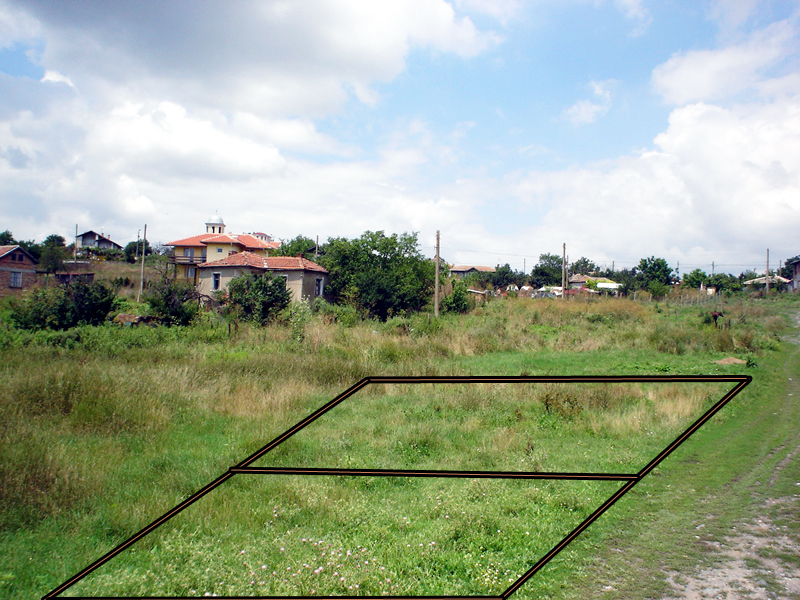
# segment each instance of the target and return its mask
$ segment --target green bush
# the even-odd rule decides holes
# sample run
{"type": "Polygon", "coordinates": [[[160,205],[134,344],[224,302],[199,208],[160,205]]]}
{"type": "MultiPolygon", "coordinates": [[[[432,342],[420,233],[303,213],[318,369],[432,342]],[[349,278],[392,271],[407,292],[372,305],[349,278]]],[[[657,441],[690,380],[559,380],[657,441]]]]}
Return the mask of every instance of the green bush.
{"type": "Polygon", "coordinates": [[[34,289],[13,305],[11,318],[15,325],[21,329],[36,330],[47,329],[64,330],[80,325],[98,325],[104,322],[115,306],[116,294],[113,288],[102,282],[95,282],[88,284],[78,278],[65,285],[49,288],[34,289]]]}
{"type": "Polygon", "coordinates": [[[453,286],[453,292],[442,300],[441,307],[444,312],[466,313],[472,310],[474,301],[469,296],[466,284],[462,281],[456,281],[453,286]]]}
{"type": "Polygon", "coordinates": [[[232,278],[227,287],[227,294],[222,299],[224,306],[223,310],[226,314],[263,325],[273,320],[277,314],[289,305],[291,298],[291,294],[286,288],[284,279],[267,272],[261,275],[247,274],[232,278]]]}
{"type": "Polygon", "coordinates": [[[151,314],[159,319],[168,326],[176,325],[183,326],[189,325],[196,320],[199,310],[198,296],[193,286],[187,282],[164,278],[149,287],[144,296],[144,300],[149,304],[151,314]]]}
{"type": "Polygon", "coordinates": [[[313,307],[313,311],[321,316],[325,320],[329,322],[335,322],[340,324],[345,327],[354,327],[360,320],[358,313],[354,307],[345,305],[331,304],[320,298],[315,301],[313,307]]]}

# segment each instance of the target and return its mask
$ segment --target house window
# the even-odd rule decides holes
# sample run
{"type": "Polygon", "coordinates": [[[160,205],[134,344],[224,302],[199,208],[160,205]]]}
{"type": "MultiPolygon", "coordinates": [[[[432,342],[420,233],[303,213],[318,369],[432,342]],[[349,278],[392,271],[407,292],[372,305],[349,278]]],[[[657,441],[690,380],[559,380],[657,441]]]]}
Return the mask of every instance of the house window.
{"type": "Polygon", "coordinates": [[[195,280],[196,267],[189,267],[186,269],[186,273],[187,279],[195,280]]]}
{"type": "Polygon", "coordinates": [[[10,287],[13,288],[22,288],[22,272],[11,272],[10,287]]]}
{"type": "Polygon", "coordinates": [[[184,248],[184,256],[186,257],[193,258],[194,256],[194,248],[184,248]]]}
{"type": "Polygon", "coordinates": [[[223,251],[224,250],[220,247],[217,248],[217,253],[222,253],[223,251]]]}
{"type": "Polygon", "coordinates": [[[324,289],[324,282],[323,278],[316,278],[315,281],[315,296],[318,297],[323,295],[324,289]]]}
{"type": "Polygon", "coordinates": [[[219,273],[213,273],[212,278],[213,276],[212,289],[214,290],[218,290],[220,289],[221,279],[221,274],[219,273]]]}

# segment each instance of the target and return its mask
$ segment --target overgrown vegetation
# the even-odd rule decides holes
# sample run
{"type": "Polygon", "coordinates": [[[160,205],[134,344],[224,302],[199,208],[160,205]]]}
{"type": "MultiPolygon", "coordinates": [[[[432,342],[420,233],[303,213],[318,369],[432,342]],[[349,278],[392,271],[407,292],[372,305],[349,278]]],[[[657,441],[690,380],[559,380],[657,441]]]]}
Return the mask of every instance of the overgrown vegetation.
{"type": "Polygon", "coordinates": [[[261,325],[265,325],[274,319],[278,313],[289,305],[292,296],[286,287],[284,278],[267,273],[257,275],[249,273],[234,278],[228,283],[227,291],[218,296],[223,305],[223,312],[235,319],[239,318],[261,325]]]}
{"type": "MultiPolygon", "coordinates": [[[[0,491],[0,595],[11,598],[39,597],[361,378],[369,375],[750,373],[757,379],[741,406],[769,405],[758,384],[772,379],[786,324],[781,310],[796,306],[788,297],[780,302],[735,300],[722,305],[725,326],[704,322],[709,307],[607,299],[598,301],[497,299],[464,314],[449,312],[437,321],[422,313],[380,321],[358,319],[353,308],[318,303],[313,310],[296,306],[264,327],[243,323],[237,333],[209,318],[189,327],[79,326],[64,331],[0,329],[0,468],[4,483],[0,491]],[[712,362],[732,355],[753,365],[725,366],[712,362]]],[[[608,488],[543,485],[522,488],[465,481],[443,487],[434,480],[360,480],[348,483],[286,478],[264,487],[256,481],[230,487],[221,506],[214,495],[135,550],[123,579],[99,572],[91,585],[108,592],[138,590],[137,568],[163,568],[184,593],[250,593],[267,580],[276,594],[326,590],[349,594],[416,593],[424,578],[413,575],[423,564],[442,579],[464,580],[464,593],[496,593],[518,574],[518,556],[526,560],[563,534],[558,528],[592,509],[608,488]],[[181,569],[180,564],[223,564],[224,582],[181,569]],[[326,582],[327,588],[296,587],[290,578],[271,575],[282,559],[304,583],[326,582]],[[402,541],[395,554],[378,552],[385,539],[402,541]],[[314,523],[350,524],[324,532],[314,523]],[[327,565],[332,551],[343,558],[327,565]],[[362,570],[367,559],[375,570],[362,570]]],[[[523,460],[532,468],[571,468],[570,460],[615,461],[659,441],[649,433],[707,401],[705,395],[674,390],[667,398],[631,388],[588,391],[573,386],[541,390],[529,398],[505,388],[464,389],[448,396],[423,390],[375,389],[340,415],[339,426],[314,434],[324,445],[287,444],[288,459],[319,458],[331,466],[382,466],[448,464],[447,448],[480,448],[481,453],[457,451],[454,457],[509,468],[523,460]],[[388,411],[392,402],[401,402],[405,412],[388,411]],[[361,450],[378,444],[371,456],[361,450]]],[[[559,596],[559,586],[589,574],[596,552],[626,528],[613,511],[586,534],[584,550],[573,550],[519,597],[559,596]]],[[[734,408],[719,419],[740,429],[742,409],[734,408]]],[[[672,499],[647,499],[653,510],[674,510],[672,499]]],[[[746,464],[744,445],[737,447],[737,464],[746,464]]],[[[435,586],[429,593],[451,593],[435,586]]]]}
{"type": "Polygon", "coordinates": [[[81,279],[75,279],[65,285],[46,288],[37,288],[13,302],[11,309],[11,320],[20,329],[36,330],[47,329],[64,330],[83,325],[101,325],[116,304],[116,288],[100,281],[87,284],[81,279]]]}

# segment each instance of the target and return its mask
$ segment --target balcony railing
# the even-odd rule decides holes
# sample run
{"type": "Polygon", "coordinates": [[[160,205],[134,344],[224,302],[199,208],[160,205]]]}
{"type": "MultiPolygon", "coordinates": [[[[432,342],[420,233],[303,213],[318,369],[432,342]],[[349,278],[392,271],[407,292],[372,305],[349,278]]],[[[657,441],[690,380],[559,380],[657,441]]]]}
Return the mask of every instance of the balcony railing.
{"type": "Polygon", "coordinates": [[[206,256],[175,256],[171,259],[175,264],[190,265],[197,265],[206,262],[206,256]]]}

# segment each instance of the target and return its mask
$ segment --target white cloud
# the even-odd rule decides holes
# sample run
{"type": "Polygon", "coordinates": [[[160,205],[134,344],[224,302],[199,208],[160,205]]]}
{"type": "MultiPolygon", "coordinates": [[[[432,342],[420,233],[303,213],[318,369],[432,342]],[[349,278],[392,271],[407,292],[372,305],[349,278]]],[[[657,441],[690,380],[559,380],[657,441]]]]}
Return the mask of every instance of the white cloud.
{"type": "Polygon", "coordinates": [[[723,39],[729,39],[736,36],[740,31],[753,17],[757,15],[759,6],[763,4],[763,0],[714,0],[711,4],[709,15],[710,19],[718,24],[723,39]]]}
{"type": "Polygon", "coordinates": [[[51,70],[47,70],[41,80],[43,82],[47,82],[64,83],[73,88],[75,87],[70,79],[64,75],[56,71],[51,70]]]}
{"type": "Polygon", "coordinates": [[[525,231],[525,237],[536,240],[542,248],[555,248],[566,238],[580,246],[572,252],[592,257],[595,261],[630,260],[654,254],[674,262],[719,261],[733,254],[738,261],[754,259],[750,249],[771,247],[779,255],[796,255],[796,232],[800,222],[800,102],[798,98],[761,105],[745,105],[730,109],[700,103],[677,109],[670,115],[669,128],[655,139],[655,150],[590,167],[518,175],[508,182],[511,190],[521,201],[543,215],[539,223],[525,231]]]}
{"type": "Polygon", "coordinates": [[[373,105],[379,98],[372,85],[391,80],[404,70],[406,57],[413,48],[426,48],[469,58],[501,41],[495,33],[479,31],[468,17],[457,16],[451,4],[443,0],[398,0],[382,2],[367,0],[310,0],[303,2],[270,2],[243,1],[205,4],[202,10],[184,0],[158,4],[158,18],[152,18],[149,10],[131,10],[127,3],[109,3],[100,10],[77,10],[69,5],[38,0],[20,3],[16,12],[39,20],[46,45],[41,60],[46,68],[63,74],[97,101],[104,97],[112,107],[133,93],[141,101],[169,100],[188,107],[224,108],[273,117],[296,116],[316,117],[336,111],[347,98],[348,88],[359,101],[373,105]]]}
{"type": "Polygon", "coordinates": [[[652,22],[652,18],[648,10],[644,8],[642,0],[614,0],[615,6],[629,19],[636,21],[638,25],[629,33],[633,37],[638,37],[644,34],[652,22]]]}
{"type": "Polygon", "coordinates": [[[486,14],[498,20],[500,23],[505,24],[518,15],[522,7],[522,0],[455,0],[455,5],[461,10],[471,11],[478,13],[486,14]]]}
{"type": "Polygon", "coordinates": [[[37,39],[41,34],[41,28],[37,20],[29,15],[25,10],[19,9],[8,3],[3,0],[0,0],[0,49],[10,47],[17,43],[29,43],[37,39]]]}
{"type": "MultiPolygon", "coordinates": [[[[678,105],[694,101],[714,101],[730,98],[747,91],[772,89],[773,93],[799,92],[797,88],[779,86],[779,89],[764,87],[765,81],[770,79],[769,70],[798,55],[798,33],[796,27],[786,20],[771,25],[750,35],[744,42],[715,50],[692,51],[676,54],[665,63],[655,68],[652,75],[652,81],[655,89],[667,102],[678,105]]],[[[793,78],[784,82],[791,86],[797,80],[793,78]]]]}
{"type": "Polygon", "coordinates": [[[284,160],[277,149],[266,144],[260,144],[221,130],[209,120],[190,116],[184,107],[171,102],[161,102],[157,106],[148,108],[140,104],[128,103],[115,109],[101,122],[93,126],[88,144],[96,159],[114,157],[109,161],[119,173],[135,172],[141,177],[173,177],[208,178],[217,180],[236,179],[244,180],[273,174],[283,168],[284,160]]]}
{"type": "Polygon", "coordinates": [[[577,102],[571,107],[565,111],[564,116],[568,120],[574,125],[580,125],[593,123],[600,117],[604,116],[610,110],[611,104],[611,93],[609,88],[615,83],[612,79],[606,81],[598,82],[594,81],[590,83],[590,88],[592,89],[594,101],[590,100],[582,100],[577,102]]]}

